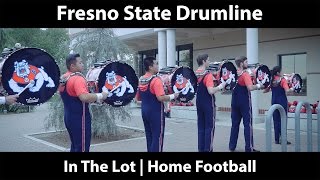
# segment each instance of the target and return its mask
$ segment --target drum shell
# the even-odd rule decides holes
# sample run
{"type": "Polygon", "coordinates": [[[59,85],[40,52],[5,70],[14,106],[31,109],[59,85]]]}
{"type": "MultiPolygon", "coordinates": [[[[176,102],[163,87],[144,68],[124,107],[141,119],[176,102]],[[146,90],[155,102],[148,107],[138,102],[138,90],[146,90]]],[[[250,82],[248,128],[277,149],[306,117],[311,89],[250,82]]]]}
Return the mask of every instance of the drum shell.
{"type": "Polygon", "coordinates": [[[100,66],[102,67],[92,67],[88,72],[86,75],[86,77],[88,88],[90,93],[98,93],[97,80],[98,82],[99,75],[104,66],[100,66]]]}
{"type": "Polygon", "coordinates": [[[165,94],[168,95],[173,93],[173,90],[171,84],[171,80],[173,75],[178,68],[179,67],[168,67],[161,69],[158,74],[158,77],[160,77],[163,83],[164,87],[165,94]]]}

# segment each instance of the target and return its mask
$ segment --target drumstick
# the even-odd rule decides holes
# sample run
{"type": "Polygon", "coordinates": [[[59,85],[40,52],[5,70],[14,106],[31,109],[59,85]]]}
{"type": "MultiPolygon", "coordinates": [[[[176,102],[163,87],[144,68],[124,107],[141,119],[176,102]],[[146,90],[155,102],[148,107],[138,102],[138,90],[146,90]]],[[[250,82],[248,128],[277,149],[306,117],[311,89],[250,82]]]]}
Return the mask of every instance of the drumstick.
{"type": "Polygon", "coordinates": [[[110,92],[111,93],[121,86],[121,84],[119,84],[119,85],[112,89],[110,92]]]}
{"type": "Polygon", "coordinates": [[[34,84],[36,82],[33,80],[31,80],[29,84],[26,86],[25,86],[23,90],[18,93],[18,96],[28,88],[29,88],[29,86],[34,84]]]}

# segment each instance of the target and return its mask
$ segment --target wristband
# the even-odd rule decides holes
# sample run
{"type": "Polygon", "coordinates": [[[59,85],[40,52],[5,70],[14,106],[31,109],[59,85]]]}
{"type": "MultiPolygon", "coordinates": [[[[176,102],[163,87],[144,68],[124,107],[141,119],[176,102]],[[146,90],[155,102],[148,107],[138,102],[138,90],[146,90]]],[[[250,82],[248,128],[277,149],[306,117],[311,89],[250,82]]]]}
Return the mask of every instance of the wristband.
{"type": "Polygon", "coordinates": [[[170,101],[174,99],[174,94],[171,94],[169,95],[170,101]]]}
{"type": "Polygon", "coordinates": [[[5,104],[6,102],[6,101],[5,97],[0,97],[0,104],[5,104]]]}
{"type": "Polygon", "coordinates": [[[219,90],[222,90],[223,88],[222,84],[221,83],[218,87],[219,90]]]}
{"type": "Polygon", "coordinates": [[[101,101],[103,97],[102,93],[96,93],[97,97],[97,102],[100,102],[101,101]]]}

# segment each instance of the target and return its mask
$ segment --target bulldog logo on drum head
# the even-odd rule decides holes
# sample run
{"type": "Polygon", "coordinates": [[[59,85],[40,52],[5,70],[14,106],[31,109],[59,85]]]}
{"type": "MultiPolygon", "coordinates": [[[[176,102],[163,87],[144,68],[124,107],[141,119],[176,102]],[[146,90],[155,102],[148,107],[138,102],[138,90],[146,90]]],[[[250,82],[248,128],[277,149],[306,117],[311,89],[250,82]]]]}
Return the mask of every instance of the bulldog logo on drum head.
{"type": "Polygon", "coordinates": [[[270,82],[269,75],[266,73],[260,70],[258,70],[257,83],[260,84],[265,84],[266,82],[270,82]]]}
{"type": "Polygon", "coordinates": [[[271,82],[270,77],[271,79],[271,73],[269,69],[266,65],[262,65],[257,69],[256,74],[256,83],[261,84],[262,84],[266,87],[268,87],[269,86],[271,82]]]}
{"type": "Polygon", "coordinates": [[[11,79],[9,81],[9,85],[13,92],[18,93],[20,93],[24,88],[24,87],[32,81],[35,81],[35,83],[31,84],[28,88],[30,92],[38,92],[43,85],[45,81],[47,82],[46,87],[50,88],[55,87],[55,83],[53,82],[52,78],[48,76],[43,67],[38,68],[32,65],[29,65],[27,61],[25,60],[19,61],[21,62],[15,61],[14,64],[14,69],[15,69],[11,79]]]}
{"type": "Polygon", "coordinates": [[[60,73],[59,68],[55,61],[53,57],[44,51],[40,49],[34,48],[24,48],[16,51],[9,55],[5,60],[2,70],[2,82],[3,87],[9,95],[15,94],[19,94],[19,97],[17,101],[19,103],[27,105],[37,105],[45,102],[51,98],[56,92],[59,84],[60,73]]]}
{"type": "Polygon", "coordinates": [[[116,107],[124,106],[130,103],[135,96],[137,90],[138,84],[138,78],[135,73],[134,69],[130,66],[128,64],[116,61],[117,62],[112,62],[105,66],[101,71],[99,75],[98,84],[98,88],[99,92],[108,92],[108,98],[104,101],[110,105],[116,107]]]}
{"type": "Polygon", "coordinates": [[[187,67],[179,67],[174,73],[171,80],[171,85],[174,92],[175,93],[180,93],[179,97],[177,99],[178,101],[183,102],[188,102],[194,98],[197,86],[197,78],[193,70],[187,67]]]}
{"type": "Polygon", "coordinates": [[[292,79],[292,83],[291,81],[292,85],[291,86],[293,87],[295,92],[297,93],[301,93],[300,92],[302,88],[302,79],[300,75],[299,74],[295,74],[292,79]]]}
{"type": "Polygon", "coordinates": [[[221,68],[220,75],[221,78],[220,79],[221,83],[222,81],[226,82],[225,90],[228,91],[229,91],[233,90],[236,85],[238,76],[237,73],[236,69],[232,62],[225,62],[222,66],[221,68]]]}
{"type": "Polygon", "coordinates": [[[105,84],[102,89],[102,91],[107,92],[108,92],[108,97],[115,95],[119,97],[121,97],[125,94],[123,93],[134,93],[133,87],[132,86],[128,81],[126,77],[127,76],[122,77],[118,75],[115,74],[114,71],[112,71],[106,73],[106,80],[105,84]]]}
{"type": "Polygon", "coordinates": [[[177,74],[176,77],[176,82],[173,87],[174,93],[176,93],[180,92],[184,95],[185,95],[190,92],[190,93],[194,93],[194,89],[190,81],[190,79],[186,79],[182,74],[177,74]]]}

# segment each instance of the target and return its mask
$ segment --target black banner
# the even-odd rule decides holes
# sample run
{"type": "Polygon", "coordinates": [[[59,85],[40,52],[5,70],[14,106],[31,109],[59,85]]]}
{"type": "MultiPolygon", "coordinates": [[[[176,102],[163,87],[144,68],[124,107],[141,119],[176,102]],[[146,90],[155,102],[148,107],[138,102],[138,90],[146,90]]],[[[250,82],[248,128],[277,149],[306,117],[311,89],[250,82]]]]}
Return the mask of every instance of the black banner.
{"type": "Polygon", "coordinates": [[[207,179],[217,177],[223,177],[242,179],[274,179],[288,179],[292,178],[299,179],[320,179],[320,153],[232,153],[228,152],[224,153],[183,153],[179,152],[175,153],[111,153],[70,153],[0,153],[0,179],[82,179],[101,179],[109,177],[137,177],[141,178],[160,177],[198,177],[202,179],[207,179]]]}
{"type": "Polygon", "coordinates": [[[116,28],[135,27],[151,28],[172,27],[176,28],[183,27],[189,28],[196,27],[212,27],[235,28],[264,27],[268,28],[277,27],[295,28],[310,27],[320,27],[320,5],[319,1],[313,0],[296,1],[288,0],[261,0],[257,1],[249,0],[217,0],[213,1],[203,0],[172,0],[168,1],[150,0],[125,0],[109,1],[93,0],[87,1],[63,0],[48,1],[32,0],[24,1],[16,0],[14,1],[2,1],[0,8],[0,27],[38,27],[42,28],[59,27],[72,27],[76,28],[91,27],[112,27],[116,28]]]}

